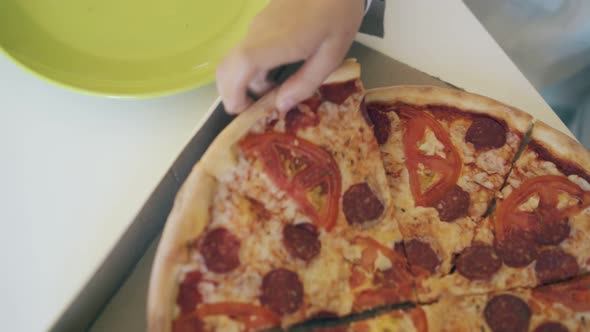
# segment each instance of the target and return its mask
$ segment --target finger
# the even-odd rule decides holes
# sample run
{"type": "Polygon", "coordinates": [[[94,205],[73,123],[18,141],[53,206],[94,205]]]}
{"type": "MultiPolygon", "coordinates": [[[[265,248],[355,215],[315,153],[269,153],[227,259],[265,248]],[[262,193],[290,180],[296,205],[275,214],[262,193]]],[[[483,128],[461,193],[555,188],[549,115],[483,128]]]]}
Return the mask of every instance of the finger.
{"type": "Polygon", "coordinates": [[[343,47],[332,47],[325,43],[313,56],[309,58],[299,70],[284,83],[281,86],[277,96],[277,107],[279,111],[286,112],[298,103],[311,96],[315,91],[329,75],[334,70],[339,66],[343,59],[347,49],[343,47]]]}
{"type": "Polygon", "coordinates": [[[247,95],[247,88],[248,82],[252,79],[255,74],[255,68],[249,65],[236,54],[230,54],[219,66],[216,73],[217,79],[217,88],[227,112],[235,114],[241,111],[250,105],[253,101],[247,95]]]}
{"type": "MultiPolygon", "coordinates": [[[[277,39],[273,38],[267,38],[258,42],[250,42],[246,40],[243,45],[235,49],[220,65],[217,70],[217,87],[221,97],[228,112],[233,113],[239,113],[253,102],[247,95],[247,89],[251,81],[260,73],[266,73],[271,69],[280,65],[297,61],[305,58],[309,55],[307,50],[301,49],[297,49],[291,44],[286,41],[284,37],[280,38],[277,39]]],[[[268,86],[255,86],[260,90],[265,90],[268,86]]],[[[258,84],[264,85],[259,80],[258,84]]]]}
{"type": "Polygon", "coordinates": [[[248,86],[250,92],[251,92],[257,96],[262,96],[276,85],[268,79],[268,71],[264,71],[257,74],[250,82],[248,86]]]}

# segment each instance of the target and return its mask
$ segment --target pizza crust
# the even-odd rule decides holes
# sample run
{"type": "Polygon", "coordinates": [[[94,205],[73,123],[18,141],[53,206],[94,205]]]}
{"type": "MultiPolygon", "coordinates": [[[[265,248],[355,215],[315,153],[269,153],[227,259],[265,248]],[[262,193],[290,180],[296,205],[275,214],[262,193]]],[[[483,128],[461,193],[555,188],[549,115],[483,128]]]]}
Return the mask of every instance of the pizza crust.
{"type": "Polygon", "coordinates": [[[574,139],[558,130],[551,127],[547,124],[539,120],[535,124],[532,132],[531,139],[544,148],[552,155],[558,159],[567,161],[569,163],[573,163],[587,174],[590,174],[590,152],[578,142],[574,139]]]}
{"type": "MultiPolygon", "coordinates": [[[[275,106],[277,90],[275,88],[237,117],[216,137],[181,187],[175,199],[173,208],[166,222],[162,237],[158,246],[152,269],[148,294],[147,315],[148,331],[155,332],[170,332],[173,319],[181,266],[189,262],[189,249],[186,245],[189,241],[198,238],[204,231],[209,221],[210,215],[210,207],[217,184],[217,180],[221,179],[237,165],[238,159],[235,144],[239,141],[254,127],[263,121],[272,118],[273,112],[277,112],[275,106]]],[[[343,82],[360,77],[360,65],[353,59],[348,59],[340,67],[328,77],[324,84],[329,83],[343,82]]]]}
{"type": "Polygon", "coordinates": [[[356,59],[346,59],[342,65],[335,71],[329,75],[323,83],[324,84],[328,84],[341,82],[345,82],[353,79],[360,78],[360,65],[356,61],[356,59]]]}
{"type": "Polygon", "coordinates": [[[168,218],[167,223],[158,246],[152,270],[148,294],[148,331],[169,331],[172,319],[175,300],[177,289],[180,266],[187,263],[189,259],[189,249],[185,244],[202,233],[206,226],[209,219],[209,208],[217,182],[214,177],[206,173],[199,163],[194,168],[176,196],[173,208],[168,218]]]}
{"type": "Polygon", "coordinates": [[[218,180],[237,165],[237,152],[234,148],[234,144],[247,134],[251,127],[273,111],[276,92],[272,91],[236,118],[220,133],[207,150],[181,187],[174,202],[173,208],[167,220],[163,234],[158,247],[152,270],[148,294],[148,331],[170,332],[174,313],[173,310],[178,287],[180,274],[179,267],[189,262],[189,250],[185,243],[200,236],[207,226],[210,216],[210,207],[218,180]]]}
{"type": "Polygon", "coordinates": [[[489,116],[498,119],[506,121],[510,129],[514,129],[524,135],[530,128],[533,120],[532,116],[523,111],[490,98],[479,95],[458,90],[429,86],[399,85],[401,86],[387,87],[367,90],[366,97],[366,102],[394,102],[398,101],[415,105],[426,105],[431,104],[452,106],[470,112],[489,116]]]}

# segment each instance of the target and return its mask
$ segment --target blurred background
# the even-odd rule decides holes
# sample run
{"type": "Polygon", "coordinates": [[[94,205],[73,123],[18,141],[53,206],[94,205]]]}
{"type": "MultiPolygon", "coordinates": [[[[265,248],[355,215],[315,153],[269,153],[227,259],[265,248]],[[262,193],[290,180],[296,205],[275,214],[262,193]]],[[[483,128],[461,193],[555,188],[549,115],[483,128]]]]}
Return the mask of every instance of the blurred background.
{"type": "Polygon", "coordinates": [[[583,144],[590,149],[590,0],[463,0],[466,4],[525,75],[583,144]]]}

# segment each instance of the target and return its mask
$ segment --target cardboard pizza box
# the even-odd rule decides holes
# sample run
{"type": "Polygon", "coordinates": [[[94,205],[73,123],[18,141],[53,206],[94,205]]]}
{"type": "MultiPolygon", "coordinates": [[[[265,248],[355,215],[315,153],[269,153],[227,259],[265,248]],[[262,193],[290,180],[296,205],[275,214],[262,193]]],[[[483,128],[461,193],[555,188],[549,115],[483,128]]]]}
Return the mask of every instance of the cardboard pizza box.
{"type": "MultiPolygon", "coordinates": [[[[196,133],[183,150],[144,205],[137,216],[93,275],[69,306],[50,331],[133,331],[145,331],[145,310],[151,265],[160,235],[172,206],[175,195],[193,167],[219,132],[231,121],[232,117],[226,114],[221,103],[218,99],[211,107],[201,122],[197,126],[196,133]]],[[[441,80],[413,68],[356,42],[348,54],[362,64],[362,80],[366,88],[404,84],[418,84],[457,88],[441,80]]],[[[276,80],[283,80],[297,68],[292,66],[277,73],[276,80]]]]}

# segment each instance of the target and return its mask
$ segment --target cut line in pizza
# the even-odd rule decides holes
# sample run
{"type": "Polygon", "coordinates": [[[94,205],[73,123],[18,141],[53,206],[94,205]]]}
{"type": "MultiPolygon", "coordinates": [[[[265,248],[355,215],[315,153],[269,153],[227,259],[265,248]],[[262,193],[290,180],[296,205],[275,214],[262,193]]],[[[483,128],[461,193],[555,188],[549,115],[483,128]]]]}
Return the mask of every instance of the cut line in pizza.
{"type": "Polygon", "coordinates": [[[392,86],[365,91],[360,80],[360,65],[349,59],[308,99],[284,114],[275,110],[273,90],[235,119],[215,139],[179,191],[159,245],[150,280],[148,311],[148,331],[256,331],[274,328],[313,331],[590,331],[590,216],[590,153],[574,140],[520,110],[482,96],[461,91],[427,86],[392,86]]]}

